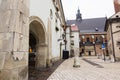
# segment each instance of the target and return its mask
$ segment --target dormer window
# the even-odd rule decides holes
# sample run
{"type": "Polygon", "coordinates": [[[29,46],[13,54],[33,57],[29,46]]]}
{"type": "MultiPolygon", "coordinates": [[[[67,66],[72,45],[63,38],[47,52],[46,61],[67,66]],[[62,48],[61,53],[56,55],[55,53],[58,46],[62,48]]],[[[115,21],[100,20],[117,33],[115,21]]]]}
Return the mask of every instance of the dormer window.
{"type": "Polygon", "coordinates": [[[95,31],[98,31],[98,28],[96,26],[95,31]]]}

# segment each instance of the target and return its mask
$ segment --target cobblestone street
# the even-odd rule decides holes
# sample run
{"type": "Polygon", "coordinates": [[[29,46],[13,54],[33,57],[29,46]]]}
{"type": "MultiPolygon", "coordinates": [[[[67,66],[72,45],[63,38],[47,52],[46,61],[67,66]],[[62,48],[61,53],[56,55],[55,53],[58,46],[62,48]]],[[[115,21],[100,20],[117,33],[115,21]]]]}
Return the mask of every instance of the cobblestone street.
{"type": "Polygon", "coordinates": [[[64,61],[55,71],[47,80],[120,80],[120,62],[117,62],[113,63],[107,60],[108,61],[104,61],[101,59],[97,59],[97,57],[82,57],[82,58],[80,57],[79,59],[80,63],[80,67],[78,68],[74,68],[73,66],[74,58],[70,58],[64,61]]]}
{"type": "Polygon", "coordinates": [[[44,70],[38,70],[32,67],[29,67],[29,79],[27,80],[46,80],[55,70],[64,60],[58,60],[60,61],[56,61],[52,66],[53,67],[47,68],[44,70]]]}

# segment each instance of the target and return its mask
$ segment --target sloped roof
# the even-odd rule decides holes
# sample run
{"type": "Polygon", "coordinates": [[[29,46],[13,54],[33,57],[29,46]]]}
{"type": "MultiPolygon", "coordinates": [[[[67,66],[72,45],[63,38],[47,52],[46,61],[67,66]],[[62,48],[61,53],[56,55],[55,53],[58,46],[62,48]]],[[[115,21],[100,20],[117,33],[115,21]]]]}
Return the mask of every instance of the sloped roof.
{"type": "Polygon", "coordinates": [[[71,31],[79,31],[78,26],[76,25],[71,25],[71,31]]]}
{"type": "Polygon", "coordinates": [[[74,24],[78,26],[81,33],[84,32],[95,32],[97,31],[94,29],[98,28],[98,31],[97,32],[104,32],[105,25],[106,21],[106,17],[102,17],[104,18],[96,18],[86,19],[82,19],[82,21],[74,20],[67,20],[67,25],[72,26],[70,25],[74,24]]]}

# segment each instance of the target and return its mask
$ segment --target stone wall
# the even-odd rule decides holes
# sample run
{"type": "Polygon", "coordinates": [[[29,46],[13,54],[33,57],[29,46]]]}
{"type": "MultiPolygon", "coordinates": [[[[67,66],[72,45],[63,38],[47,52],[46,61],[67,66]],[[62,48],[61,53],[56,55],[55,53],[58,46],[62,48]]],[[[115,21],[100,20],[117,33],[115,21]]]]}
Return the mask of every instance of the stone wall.
{"type": "Polygon", "coordinates": [[[27,0],[0,0],[0,80],[27,80],[28,78],[28,42],[29,36],[28,38],[29,32],[29,1],[27,0]]]}

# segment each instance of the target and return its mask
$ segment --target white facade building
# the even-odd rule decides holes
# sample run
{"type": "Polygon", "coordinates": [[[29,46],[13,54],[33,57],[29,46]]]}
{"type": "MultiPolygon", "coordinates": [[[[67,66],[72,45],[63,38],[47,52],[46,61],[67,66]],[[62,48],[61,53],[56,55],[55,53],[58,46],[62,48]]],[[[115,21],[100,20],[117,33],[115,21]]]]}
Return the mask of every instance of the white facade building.
{"type": "Polygon", "coordinates": [[[30,64],[30,63],[34,63],[34,67],[38,69],[42,69],[50,66],[53,62],[62,58],[62,49],[64,49],[64,45],[61,45],[63,40],[62,38],[62,34],[64,33],[65,26],[65,22],[63,10],[61,0],[42,0],[44,1],[38,0],[0,0],[0,47],[0,80],[28,80],[28,68],[30,64]],[[32,61],[34,62],[29,62],[32,61]]]}

